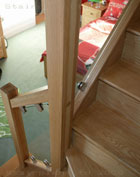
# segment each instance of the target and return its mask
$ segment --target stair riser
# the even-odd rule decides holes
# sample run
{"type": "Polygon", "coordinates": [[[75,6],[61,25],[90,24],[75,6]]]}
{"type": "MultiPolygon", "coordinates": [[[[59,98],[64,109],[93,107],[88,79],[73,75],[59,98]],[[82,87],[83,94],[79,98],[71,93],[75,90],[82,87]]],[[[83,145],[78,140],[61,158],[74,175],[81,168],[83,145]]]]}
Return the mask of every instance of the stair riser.
{"type": "Polygon", "coordinates": [[[130,169],[126,166],[112,154],[104,149],[99,148],[93,144],[88,140],[84,137],[80,135],[75,131],[73,133],[73,146],[78,149],[86,155],[92,160],[105,169],[114,176],[119,177],[125,177],[123,176],[132,177],[138,177],[138,174],[137,174],[130,169]]]}
{"type": "Polygon", "coordinates": [[[120,91],[101,81],[99,81],[98,88],[97,96],[97,100],[109,107],[110,107],[115,110],[119,112],[125,116],[127,118],[128,118],[136,123],[140,125],[140,102],[127,95],[120,91]]]}
{"type": "Polygon", "coordinates": [[[140,49],[140,36],[138,36],[134,34],[127,32],[126,35],[126,37],[123,51],[122,56],[123,59],[128,62],[135,65],[140,67],[140,51],[139,53],[140,49]]]}

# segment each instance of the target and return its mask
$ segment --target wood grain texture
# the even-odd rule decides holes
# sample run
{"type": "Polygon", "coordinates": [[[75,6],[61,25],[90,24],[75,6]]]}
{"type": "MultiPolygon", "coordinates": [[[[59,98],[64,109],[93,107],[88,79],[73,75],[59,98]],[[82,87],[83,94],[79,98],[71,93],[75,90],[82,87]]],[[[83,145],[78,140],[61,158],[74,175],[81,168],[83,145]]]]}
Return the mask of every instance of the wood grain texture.
{"type": "Polygon", "coordinates": [[[107,61],[108,61],[108,58],[113,50],[115,49],[115,47],[119,40],[122,34],[126,29],[131,19],[140,3],[140,1],[134,0],[133,1],[129,1],[129,2],[123,13],[117,23],[104,45],[100,51],[97,57],[97,59],[95,63],[87,73],[84,78],[83,81],[84,82],[88,85],[87,86],[84,92],[80,91],[76,94],[75,101],[74,115],[77,112],[81,105],[88,93],[90,89],[97,79],[107,61]]]}
{"type": "Polygon", "coordinates": [[[54,177],[54,175],[51,175],[49,171],[48,173],[41,170],[37,168],[33,167],[27,167],[23,169],[18,169],[12,172],[10,175],[6,176],[7,177],[54,177]]]}
{"type": "Polygon", "coordinates": [[[50,168],[52,167],[46,167],[46,166],[42,161],[38,160],[36,160],[35,164],[30,158],[26,160],[25,159],[25,164],[29,167],[37,168],[48,173],[49,171],[50,173],[52,169],[50,168]]]}
{"type": "MultiPolygon", "coordinates": [[[[127,30],[128,32],[132,33],[138,36],[140,36],[140,21],[139,21],[140,19],[138,21],[136,21],[132,24],[128,28],[127,30]]],[[[139,15],[140,16],[140,15],[139,15]]],[[[140,17],[139,18],[140,18],[140,17]]]]}
{"type": "Polygon", "coordinates": [[[12,108],[20,107],[33,104],[37,104],[41,103],[48,102],[48,86],[44,86],[44,87],[39,88],[23,94],[20,94],[16,97],[10,100],[12,108]]]}
{"type": "Polygon", "coordinates": [[[122,53],[124,45],[125,38],[126,36],[126,32],[123,32],[121,36],[119,41],[117,43],[114,50],[112,51],[109,57],[107,62],[104,67],[101,73],[101,74],[105,72],[109,69],[112,68],[110,67],[117,63],[121,60],[122,53]]]}
{"type": "Polygon", "coordinates": [[[47,50],[47,71],[48,75],[49,95],[49,103],[50,125],[51,147],[51,160],[53,169],[61,169],[65,164],[65,152],[69,146],[70,142],[71,130],[71,122],[73,114],[74,101],[75,91],[76,71],[76,67],[78,51],[78,45],[79,37],[78,39],[80,24],[80,20],[81,0],[61,0],[58,4],[57,0],[52,1],[46,1],[46,18],[47,50]],[[55,17],[57,13],[57,18],[55,17]]]}
{"type": "Polygon", "coordinates": [[[26,167],[21,169],[20,167],[19,169],[19,164],[17,156],[16,155],[12,158],[5,164],[0,168],[0,177],[69,177],[67,169],[61,170],[63,171],[56,171],[55,173],[51,172],[51,168],[46,167],[43,162],[42,162],[38,160],[37,163],[34,163],[29,159],[25,161],[26,165],[26,167]]]}
{"type": "Polygon", "coordinates": [[[140,141],[139,143],[140,135],[140,127],[131,121],[126,119],[125,118],[124,116],[117,112],[115,112],[107,107],[98,102],[94,103],[96,104],[91,105],[88,109],[83,111],[83,114],[80,115],[78,119],[76,119],[73,126],[74,130],[81,134],[83,136],[88,140],[98,147],[102,147],[118,158],[119,161],[124,164],[134,172],[136,171],[140,176],[140,151],[139,153],[140,145],[140,141]]]}
{"type": "Polygon", "coordinates": [[[68,163],[68,167],[70,172],[69,176],[72,177],[114,177],[110,174],[104,169],[90,159],[82,153],[75,148],[72,147],[72,148],[68,150],[66,157],[68,163]]]}
{"type": "Polygon", "coordinates": [[[0,167],[0,177],[4,177],[8,176],[11,172],[15,170],[19,167],[19,163],[17,155],[14,156],[3,165],[0,167]]]}
{"type": "Polygon", "coordinates": [[[7,58],[7,54],[5,45],[3,31],[2,24],[2,20],[0,17],[0,58],[7,58]]]}
{"type": "Polygon", "coordinates": [[[69,177],[68,173],[66,172],[68,171],[58,172],[54,174],[49,172],[46,172],[34,167],[25,167],[27,168],[20,170],[22,169],[18,169],[14,171],[14,172],[7,176],[1,176],[4,177],[69,177]]]}
{"type": "Polygon", "coordinates": [[[96,97],[98,85],[98,80],[97,80],[94,85],[90,88],[90,90],[87,95],[83,102],[82,103],[80,108],[76,113],[73,118],[74,119],[76,119],[78,116],[79,115],[83,112],[83,110],[88,108],[95,100],[96,102],[96,97]]]}
{"type": "Polygon", "coordinates": [[[5,108],[5,110],[9,124],[11,132],[15,146],[17,155],[19,162],[20,166],[24,167],[24,161],[29,158],[29,153],[28,149],[27,144],[24,127],[22,117],[21,112],[19,108],[12,108],[11,105],[10,100],[18,95],[18,89],[16,87],[9,83],[1,88],[0,90],[2,98],[5,108]]]}
{"type": "Polygon", "coordinates": [[[35,162],[35,164],[30,160],[26,160],[26,167],[23,169],[19,168],[19,164],[17,156],[15,156],[12,158],[5,164],[0,168],[0,177],[69,177],[67,169],[65,169],[62,171],[58,171],[54,173],[51,172],[51,169],[46,167],[41,161],[37,161],[37,165],[35,162]]]}
{"type": "Polygon", "coordinates": [[[131,69],[126,66],[122,63],[118,63],[118,64],[113,66],[109,71],[100,76],[100,80],[101,80],[110,85],[121,91],[134,99],[138,101],[140,101],[140,70],[139,73],[137,69],[135,72],[135,68],[131,68],[131,69]]]}
{"type": "Polygon", "coordinates": [[[125,116],[127,118],[139,125],[140,125],[140,102],[134,99],[113,87],[105,83],[100,81],[98,86],[97,99],[97,100],[111,108],[119,112],[125,116]]]}
{"type": "Polygon", "coordinates": [[[73,146],[90,158],[91,160],[95,162],[100,166],[105,169],[111,174],[116,177],[126,177],[124,176],[131,177],[138,177],[139,175],[135,173],[134,173],[127,168],[121,161],[117,161],[119,160],[109,152],[103,148],[98,146],[92,142],[88,140],[84,137],[75,131],[74,130],[73,142],[73,146]]]}
{"type": "Polygon", "coordinates": [[[36,16],[36,24],[39,24],[45,21],[45,14],[43,13],[39,14],[36,16]]]}
{"type": "Polygon", "coordinates": [[[134,33],[127,32],[126,35],[126,37],[123,51],[122,56],[123,60],[127,60],[126,61],[139,66],[140,68],[140,35],[132,34],[134,33]]]}

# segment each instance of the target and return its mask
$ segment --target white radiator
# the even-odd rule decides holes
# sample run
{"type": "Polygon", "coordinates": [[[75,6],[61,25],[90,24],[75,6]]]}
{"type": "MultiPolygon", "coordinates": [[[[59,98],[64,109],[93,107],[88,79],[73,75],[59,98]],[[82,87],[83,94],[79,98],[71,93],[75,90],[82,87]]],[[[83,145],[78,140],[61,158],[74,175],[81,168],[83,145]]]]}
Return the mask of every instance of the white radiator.
{"type": "Polygon", "coordinates": [[[3,27],[4,35],[8,38],[13,36],[29,28],[30,28],[35,25],[35,5],[34,0],[0,0],[0,16],[4,19],[3,22],[3,27]]]}

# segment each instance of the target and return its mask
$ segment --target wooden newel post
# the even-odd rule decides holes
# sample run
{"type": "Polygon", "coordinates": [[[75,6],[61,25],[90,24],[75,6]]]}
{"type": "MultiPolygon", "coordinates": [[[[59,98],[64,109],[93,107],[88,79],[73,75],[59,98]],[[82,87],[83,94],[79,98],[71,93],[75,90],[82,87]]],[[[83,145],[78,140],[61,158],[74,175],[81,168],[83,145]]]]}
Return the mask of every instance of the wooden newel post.
{"type": "Polygon", "coordinates": [[[71,124],[73,113],[74,101],[75,91],[76,69],[78,50],[79,31],[80,25],[80,20],[81,0],[46,0],[46,23],[47,45],[47,65],[46,63],[48,77],[49,99],[49,104],[50,126],[51,150],[51,161],[53,170],[62,169],[65,165],[65,153],[69,147],[71,134],[71,124]]]}
{"type": "Polygon", "coordinates": [[[18,95],[18,90],[15,86],[10,83],[1,88],[0,93],[1,91],[2,98],[5,108],[5,110],[9,124],[11,131],[11,132],[14,142],[17,154],[20,166],[23,167],[24,167],[24,161],[29,158],[29,154],[27,144],[24,128],[21,112],[19,108],[12,108],[11,105],[10,100],[18,95]]]}

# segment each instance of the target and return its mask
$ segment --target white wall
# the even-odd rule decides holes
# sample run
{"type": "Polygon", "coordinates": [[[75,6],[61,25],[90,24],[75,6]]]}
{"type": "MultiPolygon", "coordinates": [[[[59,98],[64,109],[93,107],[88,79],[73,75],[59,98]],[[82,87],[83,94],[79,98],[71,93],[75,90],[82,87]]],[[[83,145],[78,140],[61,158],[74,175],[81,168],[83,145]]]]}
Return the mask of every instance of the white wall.
{"type": "Polygon", "coordinates": [[[2,24],[3,26],[4,35],[8,38],[13,36],[18,33],[23,31],[35,25],[35,5],[34,0],[0,0],[0,15],[4,20],[2,24]]]}

